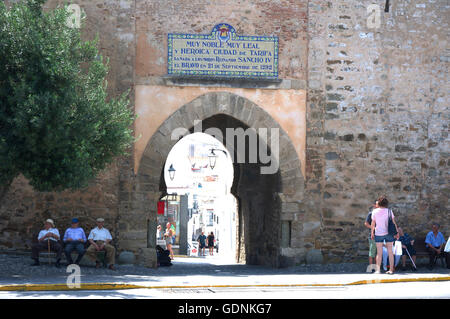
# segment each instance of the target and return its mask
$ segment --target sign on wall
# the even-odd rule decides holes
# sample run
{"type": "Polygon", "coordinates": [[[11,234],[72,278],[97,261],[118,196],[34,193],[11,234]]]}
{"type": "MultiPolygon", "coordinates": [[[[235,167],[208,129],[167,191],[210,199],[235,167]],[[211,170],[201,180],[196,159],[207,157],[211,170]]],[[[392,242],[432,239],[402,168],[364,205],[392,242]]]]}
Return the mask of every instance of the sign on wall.
{"type": "Polygon", "coordinates": [[[200,34],[168,34],[168,74],[176,76],[221,78],[249,78],[276,79],[278,76],[278,37],[268,36],[243,36],[237,35],[235,30],[231,25],[224,23],[220,23],[214,27],[211,33],[206,35],[200,34]]]}

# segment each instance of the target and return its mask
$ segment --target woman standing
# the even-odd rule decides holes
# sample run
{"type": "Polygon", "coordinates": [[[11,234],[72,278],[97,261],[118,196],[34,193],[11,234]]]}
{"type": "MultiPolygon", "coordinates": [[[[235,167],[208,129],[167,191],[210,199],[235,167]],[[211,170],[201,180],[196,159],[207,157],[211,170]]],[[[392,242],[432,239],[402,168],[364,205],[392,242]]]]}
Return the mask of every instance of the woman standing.
{"type": "Polygon", "coordinates": [[[167,223],[166,226],[166,230],[164,234],[164,236],[166,240],[166,244],[168,251],[169,249],[171,259],[173,260],[174,258],[174,256],[172,248],[174,232],[173,231],[170,223],[167,223]]]}
{"type": "Polygon", "coordinates": [[[384,196],[380,196],[378,199],[378,208],[374,209],[372,213],[371,238],[375,241],[377,249],[376,261],[377,269],[376,273],[380,273],[381,262],[382,258],[383,248],[383,243],[385,240],[389,258],[389,263],[391,266],[389,271],[386,272],[389,274],[394,274],[394,257],[392,248],[394,240],[394,236],[388,234],[388,226],[389,216],[391,216],[397,230],[397,226],[395,222],[395,217],[392,212],[388,208],[388,199],[384,196]]]}
{"type": "Polygon", "coordinates": [[[214,238],[215,240],[214,235],[212,231],[209,236],[208,234],[207,241],[208,243],[209,253],[212,257],[213,256],[214,242],[214,238]]]}

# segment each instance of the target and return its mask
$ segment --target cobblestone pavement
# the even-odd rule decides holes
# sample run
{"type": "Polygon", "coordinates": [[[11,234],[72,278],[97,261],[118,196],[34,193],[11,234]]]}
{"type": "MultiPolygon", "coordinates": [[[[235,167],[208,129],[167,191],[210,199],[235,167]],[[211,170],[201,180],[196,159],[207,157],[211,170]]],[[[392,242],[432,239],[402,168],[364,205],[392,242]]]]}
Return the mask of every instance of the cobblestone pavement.
{"type": "MultiPolygon", "coordinates": [[[[193,278],[208,278],[229,277],[234,279],[238,277],[245,278],[252,276],[272,276],[295,275],[342,274],[367,275],[367,263],[325,264],[301,265],[286,268],[276,269],[265,267],[230,263],[217,256],[202,258],[175,257],[172,266],[155,269],[132,265],[116,265],[116,271],[105,268],[96,269],[92,266],[81,266],[82,282],[138,282],[161,281],[164,277],[167,281],[176,278],[177,283],[188,282],[182,280],[189,277],[192,283],[193,278]]],[[[41,266],[31,266],[32,262],[30,256],[9,254],[0,254],[0,284],[13,284],[59,282],[64,283],[68,275],[66,271],[66,264],[62,263],[60,269],[41,261],[41,266]]],[[[397,274],[442,274],[449,275],[450,271],[438,264],[433,271],[428,270],[426,266],[420,266],[417,272],[405,271],[407,272],[398,271],[397,274]]]]}

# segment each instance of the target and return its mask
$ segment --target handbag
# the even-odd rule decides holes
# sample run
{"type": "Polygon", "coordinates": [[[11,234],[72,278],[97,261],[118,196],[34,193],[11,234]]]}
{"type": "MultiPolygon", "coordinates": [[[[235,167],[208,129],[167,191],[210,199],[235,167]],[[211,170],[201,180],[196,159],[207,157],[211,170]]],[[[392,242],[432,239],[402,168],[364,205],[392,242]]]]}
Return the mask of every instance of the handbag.
{"type": "Polygon", "coordinates": [[[449,238],[444,249],[444,252],[450,253],[450,236],[449,238]]]}
{"type": "Polygon", "coordinates": [[[402,254],[402,243],[398,240],[394,242],[393,251],[394,251],[394,255],[399,256],[403,255],[402,254]]]}
{"type": "Polygon", "coordinates": [[[391,210],[389,210],[388,213],[388,234],[394,236],[398,234],[397,229],[392,219],[391,214],[391,210]]]}

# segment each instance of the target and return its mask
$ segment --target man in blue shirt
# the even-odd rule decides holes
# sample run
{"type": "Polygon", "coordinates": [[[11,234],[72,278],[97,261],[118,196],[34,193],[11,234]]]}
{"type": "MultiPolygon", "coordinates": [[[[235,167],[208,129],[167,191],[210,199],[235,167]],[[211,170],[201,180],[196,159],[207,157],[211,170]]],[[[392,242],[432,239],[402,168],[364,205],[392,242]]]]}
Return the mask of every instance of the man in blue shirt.
{"type": "Polygon", "coordinates": [[[199,243],[199,251],[201,252],[201,256],[205,256],[206,239],[206,236],[205,236],[203,231],[202,231],[197,240],[199,243]]]}
{"type": "Polygon", "coordinates": [[[402,244],[402,270],[406,270],[406,257],[408,254],[413,263],[412,268],[413,272],[417,270],[414,265],[416,264],[416,251],[413,246],[415,240],[408,233],[404,233],[402,228],[398,226],[399,237],[400,235],[399,240],[402,244]]]}
{"type": "Polygon", "coordinates": [[[446,242],[443,235],[439,230],[440,225],[436,223],[432,223],[432,230],[427,235],[425,241],[427,250],[429,254],[429,264],[428,269],[432,270],[435,264],[438,257],[440,256],[444,256],[444,246],[446,242]]]}
{"type": "Polygon", "coordinates": [[[64,249],[68,264],[74,264],[71,255],[72,251],[75,250],[78,252],[78,256],[75,262],[78,265],[82,258],[85,253],[85,248],[86,238],[84,230],[79,226],[79,220],[73,217],[71,227],[67,229],[63,238],[65,245],[65,249],[64,249]]]}

